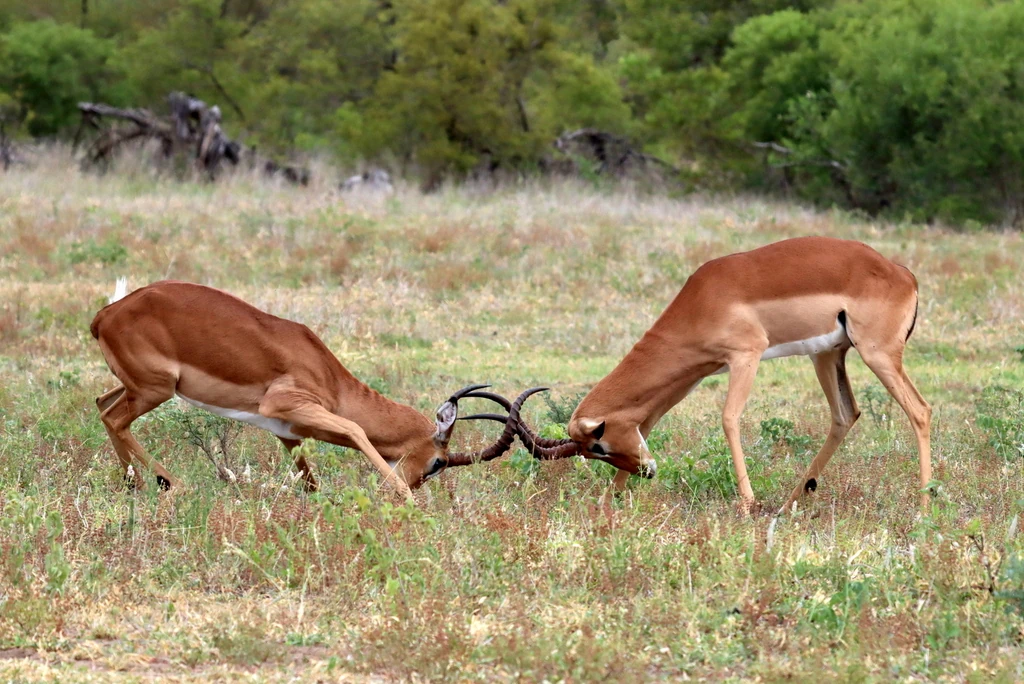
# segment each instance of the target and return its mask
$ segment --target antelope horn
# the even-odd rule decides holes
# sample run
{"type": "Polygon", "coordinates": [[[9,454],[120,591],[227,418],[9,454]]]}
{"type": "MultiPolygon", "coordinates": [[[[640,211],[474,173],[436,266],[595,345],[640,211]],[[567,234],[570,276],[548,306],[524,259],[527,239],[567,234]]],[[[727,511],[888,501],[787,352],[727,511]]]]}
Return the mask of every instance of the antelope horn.
{"type": "Polygon", "coordinates": [[[456,420],[489,420],[499,422],[503,424],[507,422],[507,415],[496,414],[492,413],[482,413],[466,416],[459,416],[456,420]]]}
{"type": "MultiPolygon", "coordinates": [[[[517,433],[526,448],[537,460],[555,460],[573,456],[579,454],[579,448],[575,441],[571,439],[552,440],[540,437],[534,433],[524,421],[518,420],[517,433]]],[[[502,405],[506,410],[510,410],[510,404],[507,399],[494,393],[475,390],[466,394],[465,398],[485,398],[502,405]]],[[[469,419],[473,418],[504,421],[502,417],[495,414],[476,414],[464,418],[469,419]]]]}
{"type": "MultiPolygon", "coordinates": [[[[527,390],[520,394],[515,401],[510,403],[502,397],[500,403],[508,405],[508,416],[504,418],[495,414],[480,414],[480,418],[495,419],[505,423],[505,428],[498,440],[489,447],[474,453],[448,453],[447,458],[448,467],[469,465],[474,463],[490,461],[503,455],[511,448],[518,430],[520,410],[523,404],[528,397],[547,388],[536,387],[527,390]]],[[[466,399],[473,394],[465,394],[466,399]]]]}
{"type": "Polygon", "coordinates": [[[460,399],[468,396],[477,391],[490,387],[488,384],[473,384],[462,388],[453,394],[448,400],[452,402],[456,402],[460,399]]]}

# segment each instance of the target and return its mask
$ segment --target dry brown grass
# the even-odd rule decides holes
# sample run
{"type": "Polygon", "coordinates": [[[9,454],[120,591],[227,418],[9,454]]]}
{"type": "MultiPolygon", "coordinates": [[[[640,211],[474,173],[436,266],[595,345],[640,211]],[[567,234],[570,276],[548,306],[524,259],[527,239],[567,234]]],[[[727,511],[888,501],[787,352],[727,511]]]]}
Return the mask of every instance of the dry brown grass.
{"type": "MultiPolygon", "coordinates": [[[[43,156],[37,169],[6,175],[0,191],[0,676],[7,680],[260,680],[384,681],[433,679],[499,681],[872,679],[1021,680],[1024,622],[1008,592],[1024,588],[1010,569],[1022,553],[1022,534],[1008,535],[1024,506],[1024,459],[999,456],[975,406],[985,387],[1023,387],[1024,286],[1015,263],[1024,242],[1017,233],[957,233],[941,228],[883,224],[751,198],[672,198],[583,185],[448,188],[428,197],[405,185],[392,194],[340,194],[322,177],[304,190],[241,174],[214,185],[169,181],[131,164],[108,176],[82,175],[58,156],[43,156]],[[574,397],[612,368],[701,262],[727,253],[808,232],[862,239],[914,270],[921,284],[921,313],[906,359],[911,376],[935,407],[935,471],[942,490],[929,517],[917,516],[912,435],[895,407],[858,359],[849,370],[864,415],[804,511],[771,527],[769,516],[737,517],[718,413],[726,384],[712,378],[665,418],[650,441],[660,462],[658,480],[633,484],[620,501],[599,500],[610,475],[601,465],[566,461],[537,467],[521,452],[489,466],[447,474],[421,492],[419,511],[395,507],[352,453],[322,448],[314,456],[327,496],[309,498],[295,485],[276,439],[245,428],[229,457],[250,478],[230,487],[184,442],[177,408],[170,405],[139,422],[137,435],[186,485],[170,495],[124,493],[92,400],[112,382],[87,328],[121,274],[134,286],[170,276],[223,287],[264,309],[310,325],[354,373],[390,396],[429,411],[457,385],[489,381],[505,394],[543,382],[558,400],[574,397]]],[[[826,431],[828,412],[809,363],[794,358],[763,365],[743,423],[755,491],[768,511],[780,504],[826,431]],[[769,418],[789,421],[789,440],[773,444],[758,426],[769,418]]],[[[458,449],[483,443],[495,428],[459,424],[458,449]]],[[[533,423],[555,430],[543,400],[531,400],[526,412],[533,423]]],[[[996,418],[1024,420],[1009,401],[996,418]]]]}

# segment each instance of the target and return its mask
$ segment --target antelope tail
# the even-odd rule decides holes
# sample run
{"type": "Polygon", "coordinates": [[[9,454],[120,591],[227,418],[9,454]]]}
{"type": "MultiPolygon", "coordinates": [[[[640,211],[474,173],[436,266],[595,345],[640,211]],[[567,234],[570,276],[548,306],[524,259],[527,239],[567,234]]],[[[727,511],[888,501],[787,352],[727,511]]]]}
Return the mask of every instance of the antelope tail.
{"type": "Polygon", "coordinates": [[[108,304],[112,304],[127,296],[127,278],[123,276],[117,279],[114,293],[108,300],[108,304]]]}

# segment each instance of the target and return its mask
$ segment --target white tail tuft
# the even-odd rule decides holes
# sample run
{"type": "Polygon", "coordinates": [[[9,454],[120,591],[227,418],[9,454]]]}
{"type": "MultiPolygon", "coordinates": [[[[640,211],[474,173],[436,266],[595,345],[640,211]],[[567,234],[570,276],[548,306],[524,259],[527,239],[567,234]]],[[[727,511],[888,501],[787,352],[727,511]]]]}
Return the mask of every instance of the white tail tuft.
{"type": "Polygon", "coordinates": [[[127,296],[127,278],[123,276],[117,279],[114,293],[108,300],[108,304],[112,304],[127,296]]]}

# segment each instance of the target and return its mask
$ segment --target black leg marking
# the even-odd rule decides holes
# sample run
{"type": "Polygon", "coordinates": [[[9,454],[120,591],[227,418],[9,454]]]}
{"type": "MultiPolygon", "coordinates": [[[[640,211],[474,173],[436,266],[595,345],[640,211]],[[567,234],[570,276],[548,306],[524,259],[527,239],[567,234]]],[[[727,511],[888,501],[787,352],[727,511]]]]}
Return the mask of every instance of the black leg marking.
{"type": "Polygon", "coordinates": [[[851,420],[855,421],[859,416],[859,412],[855,407],[845,363],[845,351],[839,358],[836,363],[836,376],[839,398],[846,420],[851,420]]]}
{"type": "Polygon", "coordinates": [[[916,325],[916,321],[918,314],[918,310],[919,300],[915,300],[915,308],[913,317],[912,322],[905,338],[905,342],[907,342],[914,331],[916,325]]]}
{"type": "Polygon", "coordinates": [[[806,482],[804,489],[805,493],[808,493],[816,491],[817,483],[815,478],[811,478],[806,482]]]}
{"type": "Polygon", "coordinates": [[[165,478],[163,476],[157,475],[157,483],[160,489],[166,491],[171,488],[171,483],[165,478]]]}

